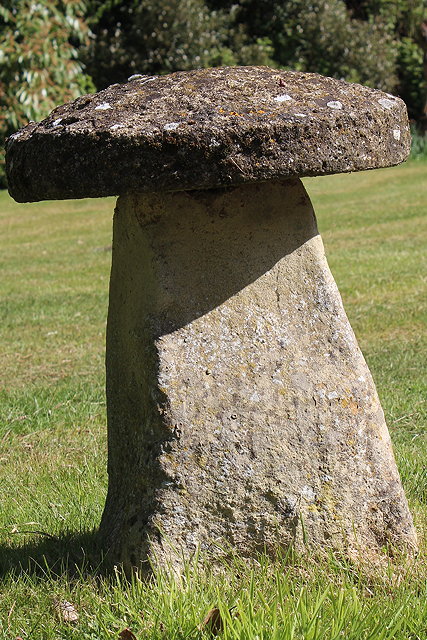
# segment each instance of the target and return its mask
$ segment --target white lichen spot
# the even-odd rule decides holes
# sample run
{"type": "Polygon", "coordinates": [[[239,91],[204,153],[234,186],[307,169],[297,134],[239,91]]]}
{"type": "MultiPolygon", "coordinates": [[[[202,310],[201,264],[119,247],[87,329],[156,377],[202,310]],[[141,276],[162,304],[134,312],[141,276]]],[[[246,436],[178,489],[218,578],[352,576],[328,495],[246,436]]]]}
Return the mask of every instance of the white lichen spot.
{"type": "Polygon", "coordinates": [[[401,134],[400,129],[394,129],[393,132],[393,138],[397,141],[399,141],[401,136],[401,134]]]}
{"type": "Polygon", "coordinates": [[[279,102],[292,101],[293,99],[290,95],[286,94],[280,94],[282,95],[275,96],[274,99],[275,101],[279,102]]]}
{"type": "Polygon", "coordinates": [[[114,124],[109,127],[111,131],[112,130],[116,130],[122,128],[124,128],[126,125],[122,123],[117,123],[119,124],[114,124]]]}
{"type": "Polygon", "coordinates": [[[177,129],[178,128],[180,123],[174,122],[170,123],[168,123],[162,128],[166,131],[173,131],[177,129]]]}
{"type": "Polygon", "coordinates": [[[331,400],[339,398],[339,394],[335,391],[334,391],[327,393],[327,397],[330,401],[331,400]]]}
{"type": "Polygon", "coordinates": [[[301,117],[303,118],[307,117],[307,115],[302,113],[295,113],[294,115],[297,117],[301,117]]]}
{"type": "Polygon", "coordinates": [[[52,127],[55,127],[59,126],[62,121],[62,118],[58,118],[52,123],[52,127]]]}
{"type": "Polygon", "coordinates": [[[331,101],[327,103],[327,105],[329,108],[336,109],[338,110],[343,108],[343,106],[341,102],[339,101],[331,101]]]}
{"type": "Polygon", "coordinates": [[[142,74],[137,74],[139,73],[135,74],[134,74],[127,78],[129,79],[126,80],[130,81],[138,79],[142,79],[147,78],[147,76],[142,74]]]}
{"type": "Polygon", "coordinates": [[[139,81],[141,84],[142,85],[149,82],[153,81],[157,79],[157,76],[151,77],[143,76],[143,77],[139,79],[139,81]]]}
{"type": "Polygon", "coordinates": [[[384,108],[388,110],[390,110],[395,104],[395,102],[386,98],[382,98],[378,100],[378,103],[384,108]]]}
{"type": "Polygon", "coordinates": [[[95,110],[107,110],[112,108],[110,104],[106,102],[105,103],[101,103],[101,104],[95,107],[95,110]]]}
{"type": "Polygon", "coordinates": [[[185,508],[184,507],[179,505],[175,505],[173,508],[173,511],[176,513],[183,513],[185,512],[185,508]]]}
{"type": "Polygon", "coordinates": [[[301,494],[304,499],[311,502],[315,500],[316,496],[315,492],[312,487],[308,486],[304,486],[302,489],[301,494]]]}

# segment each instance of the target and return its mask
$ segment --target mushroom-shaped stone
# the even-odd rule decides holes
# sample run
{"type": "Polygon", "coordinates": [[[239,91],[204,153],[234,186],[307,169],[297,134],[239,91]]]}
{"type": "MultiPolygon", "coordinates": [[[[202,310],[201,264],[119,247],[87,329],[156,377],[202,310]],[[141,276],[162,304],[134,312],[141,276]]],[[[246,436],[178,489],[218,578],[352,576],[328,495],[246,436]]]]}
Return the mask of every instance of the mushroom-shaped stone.
{"type": "Polygon", "coordinates": [[[112,560],[131,568],[148,561],[176,563],[199,548],[215,557],[230,545],[244,556],[301,543],[304,532],[309,543],[378,557],[385,543],[408,547],[416,545],[416,536],[395,463],[388,432],[372,378],[357,344],[326,261],[313,210],[299,177],[383,167],[401,162],[409,152],[410,138],[404,102],[382,92],[321,76],[256,67],[207,69],[158,77],[141,76],[60,107],[40,124],[32,123],[9,139],[7,151],[9,190],[17,201],[119,194],[114,223],[113,258],[107,336],[107,396],[109,455],[109,490],[99,535],[112,560]]]}

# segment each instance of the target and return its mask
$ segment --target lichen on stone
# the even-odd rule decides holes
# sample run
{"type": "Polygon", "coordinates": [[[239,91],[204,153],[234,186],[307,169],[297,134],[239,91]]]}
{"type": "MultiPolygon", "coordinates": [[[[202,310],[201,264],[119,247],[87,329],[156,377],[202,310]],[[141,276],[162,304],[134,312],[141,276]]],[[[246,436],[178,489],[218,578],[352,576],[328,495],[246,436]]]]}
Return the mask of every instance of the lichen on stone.
{"type": "Polygon", "coordinates": [[[405,105],[401,100],[380,91],[315,74],[271,69],[267,67],[224,67],[175,73],[164,76],[131,76],[128,82],[114,85],[94,95],[83,96],[71,103],[57,107],[41,124],[32,123],[10,138],[7,147],[7,166],[9,190],[16,200],[23,201],[114,195],[132,192],[171,191],[225,187],[248,182],[281,179],[294,176],[311,176],[384,167],[402,162],[409,154],[410,136],[405,105]]]}

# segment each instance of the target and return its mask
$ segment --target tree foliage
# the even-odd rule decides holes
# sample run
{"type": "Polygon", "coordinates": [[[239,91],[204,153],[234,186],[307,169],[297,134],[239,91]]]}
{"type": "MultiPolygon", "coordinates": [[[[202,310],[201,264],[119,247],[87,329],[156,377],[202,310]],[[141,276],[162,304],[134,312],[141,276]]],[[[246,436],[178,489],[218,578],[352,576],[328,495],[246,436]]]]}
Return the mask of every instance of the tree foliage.
{"type": "MultiPolygon", "coordinates": [[[[0,9],[0,143],[2,150],[4,138],[21,126],[32,120],[37,120],[47,115],[56,105],[74,98],[86,91],[94,88],[90,78],[84,73],[82,64],[79,59],[79,47],[87,42],[89,31],[84,19],[85,3],[73,0],[3,0],[0,9]]],[[[0,182],[3,173],[0,166],[0,182]]]]}
{"type": "Polygon", "coordinates": [[[291,0],[274,5],[270,0],[245,0],[242,4],[243,13],[242,18],[250,24],[252,33],[269,33],[274,50],[273,57],[281,66],[324,74],[370,85],[381,89],[392,90],[396,83],[395,65],[396,61],[395,43],[391,31],[384,22],[378,20],[366,21],[353,19],[343,0],[291,0]]]}
{"type": "Polygon", "coordinates": [[[353,15],[360,19],[372,23],[375,19],[385,25],[394,38],[395,44],[397,81],[394,90],[404,99],[407,104],[410,117],[416,119],[420,118],[427,106],[427,40],[423,30],[427,15],[427,0],[347,0],[347,4],[351,10],[353,15]]]}
{"type": "Polygon", "coordinates": [[[260,38],[248,39],[243,24],[233,25],[234,6],[228,11],[209,8],[204,0],[129,0],[125,2],[118,0],[93,0],[90,4],[90,11],[94,17],[90,22],[94,35],[87,57],[88,69],[98,86],[104,87],[113,82],[124,81],[131,73],[163,73],[202,67],[241,64],[271,64],[269,40],[260,38]]]}

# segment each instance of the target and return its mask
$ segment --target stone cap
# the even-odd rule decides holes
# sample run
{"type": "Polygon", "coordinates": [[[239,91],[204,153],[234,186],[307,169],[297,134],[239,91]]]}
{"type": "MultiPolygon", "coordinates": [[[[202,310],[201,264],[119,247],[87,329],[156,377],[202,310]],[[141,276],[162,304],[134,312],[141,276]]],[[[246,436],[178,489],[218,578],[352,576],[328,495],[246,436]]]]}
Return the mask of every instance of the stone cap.
{"type": "Polygon", "coordinates": [[[114,85],[94,95],[87,95],[57,108],[41,123],[31,123],[10,137],[7,144],[7,174],[10,194],[19,202],[115,195],[129,192],[186,190],[225,187],[248,182],[274,180],[295,176],[315,176],[390,166],[402,162],[410,152],[410,134],[405,104],[400,99],[380,91],[315,74],[278,70],[265,67],[224,67],[175,73],[163,76],[132,76],[127,83],[114,85]]]}

